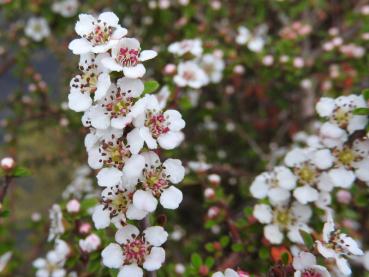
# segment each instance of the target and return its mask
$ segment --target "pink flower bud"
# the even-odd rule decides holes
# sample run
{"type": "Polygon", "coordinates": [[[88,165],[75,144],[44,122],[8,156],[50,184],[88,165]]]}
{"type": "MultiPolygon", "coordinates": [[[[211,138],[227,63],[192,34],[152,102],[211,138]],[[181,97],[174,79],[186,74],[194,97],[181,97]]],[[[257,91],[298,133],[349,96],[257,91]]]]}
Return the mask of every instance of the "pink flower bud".
{"type": "Polygon", "coordinates": [[[166,66],[165,64],[164,70],[164,74],[169,75],[175,74],[176,70],[176,65],[172,64],[167,64],[166,66]]]}
{"type": "Polygon", "coordinates": [[[67,204],[66,208],[69,213],[78,213],[80,210],[80,204],[78,200],[74,199],[70,200],[67,204]]]}
{"type": "Polygon", "coordinates": [[[337,199],[337,201],[343,204],[349,204],[351,201],[352,197],[350,192],[345,190],[339,190],[336,195],[337,199]]]}
{"type": "Polygon", "coordinates": [[[213,199],[215,195],[215,192],[213,188],[206,188],[204,192],[204,197],[207,199],[213,199]]]}
{"type": "Polygon", "coordinates": [[[86,222],[82,223],[79,227],[79,233],[83,234],[87,234],[90,233],[91,229],[92,228],[90,224],[86,222]]]}
{"type": "Polygon", "coordinates": [[[215,174],[210,174],[208,177],[209,182],[214,186],[215,186],[219,185],[221,181],[221,177],[219,175],[215,174]]]}
{"type": "Polygon", "coordinates": [[[11,157],[6,157],[2,159],[0,163],[1,163],[1,168],[6,171],[12,170],[15,166],[15,160],[11,157]]]}

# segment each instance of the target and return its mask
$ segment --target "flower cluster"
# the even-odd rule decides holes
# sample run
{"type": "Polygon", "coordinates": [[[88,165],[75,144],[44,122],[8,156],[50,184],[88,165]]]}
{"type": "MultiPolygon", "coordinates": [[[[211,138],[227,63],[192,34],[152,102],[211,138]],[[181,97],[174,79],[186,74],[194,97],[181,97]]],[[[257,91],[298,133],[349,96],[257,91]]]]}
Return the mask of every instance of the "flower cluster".
{"type": "MultiPolygon", "coordinates": [[[[142,220],[155,210],[159,202],[165,209],[177,209],[182,199],[182,192],[174,186],[182,181],[185,171],[180,160],[171,158],[161,161],[157,153],[159,148],[166,149],[175,149],[185,137],[181,131],[186,124],[177,110],[165,110],[160,97],[146,93],[144,82],[140,79],[146,72],[143,62],[155,57],[157,53],[152,50],[142,50],[138,39],[126,37],[128,31],[120,25],[118,17],[113,12],[105,12],[96,17],[81,13],[75,29],[80,38],[74,40],[68,45],[74,54],[80,55],[79,68],[81,72],[70,81],[69,108],[77,112],[84,112],[82,119],[83,125],[90,129],[84,141],[88,155],[88,163],[91,168],[99,171],[97,175],[98,186],[103,187],[100,204],[95,207],[92,217],[96,228],[101,229],[106,228],[113,224],[117,229],[115,240],[102,251],[103,264],[110,268],[116,268],[120,270],[119,276],[143,276],[143,268],[149,271],[157,270],[165,260],[165,252],[161,245],[166,241],[168,234],[161,226],[148,227],[141,233],[134,225],[128,224],[127,220],[142,220]]],[[[87,249],[86,240],[80,242],[80,246],[87,249]]]]}
{"type": "MultiPolygon", "coordinates": [[[[300,245],[305,243],[301,231],[311,234],[314,230],[308,225],[314,209],[324,210],[327,214],[328,220],[323,231],[323,241],[317,241],[318,251],[326,258],[336,258],[338,269],[346,276],[351,272],[347,262],[341,255],[364,255],[353,239],[335,230],[331,214],[333,210],[330,206],[335,188],[339,188],[340,192],[337,197],[352,188],[355,183],[369,184],[369,141],[366,136],[365,129],[368,122],[367,111],[369,107],[363,95],[351,95],[347,96],[341,96],[335,99],[324,97],[319,100],[316,107],[318,113],[325,121],[317,127],[318,135],[309,136],[300,132],[294,137],[295,145],[285,156],[283,165],[277,166],[270,171],[263,173],[256,177],[250,188],[251,195],[258,199],[262,199],[263,203],[255,204],[253,215],[260,223],[264,224],[264,236],[271,244],[282,244],[285,231],[289,241],[300,245]]],[[[323,269],[316,265],[315,257],[302,253],[306,262],[300,262],[300,256],[296,258],[294,268],[302,272],[315,270],[322,276],[328,276],[323,269]]]]}
{"type": "Polygon", "coordinates": [[[168,51],[176,56],[179,60],[178,65],[177,66],[169,64],[166,67],[166,74],[170,74],[175,73],[173,80],[176,86],[183,88],[188,88],[190,93],[194,94],[194,93],[198,94],[197,90],[211,83],[219,83],[223,77],[223,71],[225,67],[225,64],[223,60],[223,52],[219,50],[215,50],[210,53],[204,53],[203,44],[200,39],[186,39],[181,41],[175,42],[169,45],[168,51]]]}

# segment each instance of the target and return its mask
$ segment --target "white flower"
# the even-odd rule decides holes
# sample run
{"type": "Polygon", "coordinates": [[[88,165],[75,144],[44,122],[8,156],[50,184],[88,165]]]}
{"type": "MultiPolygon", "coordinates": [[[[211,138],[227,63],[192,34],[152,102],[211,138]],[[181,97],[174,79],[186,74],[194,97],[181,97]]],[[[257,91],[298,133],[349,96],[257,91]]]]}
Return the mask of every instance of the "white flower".
{"type": "Polygon", "coordinates": [[[145,167],[139,181],[138,185],[140,189],[133,194],[133,203],[136,208],[149,212],[153,212],[156,208],[158,200],[159,199],[162,206],[168,209],[177,209],[183,198],[181,191],[174,186],[171,186],[170,183],[177,184],[183,180],[185,171],[180,160],[176,159],[168,159],[162,164],[159,157],[156,153],[150,151],[142,154],[145,159],[145,167]]]}
{"type": "Polygon", "coordinates": [[[201,57],[200,63],[200,67],[204,70],[208,77],[210,82],[213,83],[219,83],[221,80],[223,75],[223,71],[225,66],[223,59],[213,54],[206,54],[201,57]]]}
{"type": "Polygon", "coordinates": [[[117,243],[110,243],[102,252],[103,264],[110,268],[116,268],[120,269],[118,276],[121,277],[140,277],[144,275],[141,267],[149,271],[153,271],[159,269],[165,260],[165,252],[161,245],[167,240],[168,234],[161,226],[154,226],[146,228],[141,234],[135,226],[128,224],[116,232],[115,239],[117,243]]]}
{"type": "Polygon", "coordinates": [[[247,45],[250,51],[257,52],[259,52],[263,50],[265,44],[265,40],[263,36],[265,32],[264,28],[260,27],[258,31],[254,33],[256,34],[252,34],[249,29],[241,25],[238,29],[238,34],[236,38],[236,43],[240,45],[247,45]]]}
{"type": "Polygon", "coordinates": [[[47,37],[50,35],[50,30],[47,22],[45,18],[41,17],[31,17],[27,22],[25,29],[25,34],[33,40],[38,42],[47,37]]]}
{"type": "Polygon", "coordinates": [[[219,271],[213,274],[212,273],[212,277],[238,277],[240,276],[237,272],[232,269],[229,268],[224,271],[224,275],[223,273],[219,271]]]}
{"type": "Polygon", "coordinates": [[[59,240],[55,240],[55,246],[54,250],[48,252],[45,258],[39,258],[34,261],[33,265],[36,269],[36,277],[62,277],[66,276],[66,270],[63,268],[66,260],[67,255],[70,253],[69,247],[65,241],[59,240]]]}
{"type": "Polygon", "coordinates": [[[54,204],[50,210],[49,211],[50,225],[49,232],[48,241],[50,241],[58,237],[59,235],[64,233],[65,229],[64,230],[63,220],[63,216],[60,205],[54,204]]]}
{"type": "Polygon", "coordinates": [[[345,256],[353,255],[356,256],[360,256],[364,255],[363,251],[359,247],[356,241],[350,237],[335,228],[334,222],[331,213],[327,213],[327,221],[324,225],[323,230],[323,241],[316,241],[318,250],[320,254],[326,258],[331,259],[335,259],[338,269],[345,275],[350,275],[351,271],[350,267],[345,256]]]}
{"type": "Polygon", "coordinates": [[[62,1],[57,1],[53,3],[51,7],[52,11],[61,15],[64,17],[70,17],[74,16],[77,12],[78,10],[79,4],[78,0],[60,0],[62,1]]]}
{"type": "Polygon", "coordinates": [[[112,222],[117,228],[121,228],[126,222],[126,218],[140,220],[144,218],[147,214],[147,212],[137,209],[133,204],[132,197],[133,199],[133,193],[132,189],[124,188],[122,184],[118,184],[111,187],[107,187],[102,191],[101,198],[101,205],[96,206],[92,217],[96,228],[99,229],[107,228],[112,222]]]}
{"type": "Polygon", "coordinates": [[[149,149],[156,149],[159,144],[164,149],[173,149],[181,143],[183,139],[183,134],[180,130],[184,128],[185,124],[180,113],[175,110],[167,110],[162,112],[156,97],[152,95],[146,95],[145,97],[139,100],[145,102],[145,111],[132,120],[135,128],[127,135],[127,141],[130,146],[130,150],[133,154],[137,154],[142,148],[145,142],[149,149]]]}
{"type": "Polygon", "coordinates": [[[125,77],[117,80],[117,85],[109,83],[110,87],[107,91],[107,93],[88,110],[85,116],[92,127],[100,129],[106,129],[110,126],[117,129],[122,129],[132,122],[133,118],[144,111],[144,104],[142,101],[138,102],[135,100],[140,96],[144,89],[144,85],[142,81],[138,79],[132,79],[125,77]]]}
{"type": "Polygon", "coordinates": [[[8,251],[9,252],[6,252],[0,256],[0,273],[4,270],[10,260],[12,256],[12,252],[8,251]]]}
{"type": "Polygon", "coordinates": [[[345,188],[350,188],[357,177],[364,182],[368,182],[369,162],[369,140],[365,139],[365,140],[356,139],[351,144],[347,144],[337,147],[333,149],[333,154],[335,158],[335,168],[329,171],[329,175],[331,179],[333,184],[338,187],[345,188]]]}
{"type": "Polygon", "coordinates": [[[102,66],[101,60],[109,54],[106,53],[97,55],[90,53],[86,54],[82,54],[80,57],[79,68],[82,72],[74,77],[73,77],[70,83],[70,93],[68,97],[69,102],[68,103],[69,108],[77,112],[86,111],[91,105],[93,101],[90,95],[94,95],[94,101],[102,99],[106,94],[111,84],[109,73],[106,68],[102,66]]]}
{"type": "Polygon", "coordinates": [[[141,78],[145,74],[146,70],[144,66],[141,62],[154,58],[158,55],[154,50],[145,50],[141,51],[140,43],[137,39],[133,38],[123,38],[118,41],[118,43],[112,47],[111,53],[111,57],[106,58],[101,61],[105,67],[113,71],[123,71],[125,77],[132,78],[141,78]]]}
{"type": "Polygon", "coordinates": [[[314,276],[325,277],[329,277],[331,276],[327,269],[323,266],[317,265],[316,257],[312,254],[307,252],[301,252],[296,256],[294,257],[293,262],[293,266],[296,271],[294,274],[294,277],[303,277],[314,276]]]}
{"type": "Polygon", "coordinates": [[[84,239],[79,240],[79,245],[83,252],[90,253],[97,250],[101,244],[101,240],[100,237],[95,234],[91,234],[84,239]]]}
{"type": "Polygon", "coordinates": [[[267,197],[274,203],[280,203],[285,201],[290,198],[290,190],[294,189],[296,185],[296,177],[288,168],[283,166],[273,168],[275,169],[271,172],[266,172],[259,175],[255,179],[251,185],[250,190],[251,194],[256,198],[261,199],[267,197]]]}
{"type": "Polygon", "coordinates": [[[311,208],[306,205],[302,205],[298,202],[294,202],[291,207],[281,205],[273,207],[265,204],[259,204],[255,205],[253,214],[256,219],[261,223],[266,225],[264,228],[264,236],[273,244],[278,244],[282,243],[284,236],[282,231],[287,231],[287,236],[291,242],[302,244],[304,243],[303,239],[299,231],[300,230],[307,232],[311,231],[307,224],[312,214],[311,208]]]}
{"type": "Polygon", "coordinates": [[[187,86],[191,88],[198,89],[208,84],[209,83],[209,79],[206,73],[205,72],[196,62],[192,61],[185,61],[187,62],[183,62],[179,63],[177,70],[177,75],[174,76],[174,81],[179,87],[183,87],[187,86]]]}
{"type": "Polygon", "coordinates": [[[329,122],[325,122],[321,127],[320,132],[320,136],[322,141],[324,145],[330,148],[336,147],[341,145],[347,141],[348,137],[347,132],[336,125],[329,122]]]}
{"type": "Polygon", "coordinates": [[[168,50],[171,53],[178,55],[178,56],[182,56],[188,53],[192,54],[193,56],[197,57],[201,56],[201,55],[203,51],[202,45],[202,41],[199,39],[187,39],[177,42],[175,42],[169,45],[168,50]]]}
{"type": "Polygon", "coordinates": [[[130,146],[125,144],[122,138],[116,138],[112,135],[112,139],[103,139],[101,143],[93,146],[88,151],[88,163],[92,169],[99,169],[104,167],[99,173],[97,177],[99,186],[111,186],[115,185],[120,181],[119,177],[136,178],[140,175],[144,166],[144,159],[141,155],[131,154],[132,150],[132,145],[130,146]]]}
{"type": "Polygon", "coordinates": [[[117,44],[119,39],[120,39],[127,34],[127,29],[123,28],[118,24],[119,20],[115,14],[111,12],[105,12],[100,14],[98,18],[93,17],[92,15],[84,14],[79,14],[79,20],[76,24],[75,29],[76,32],[81,38],[73,40],[69,45],[69,49],[73,51],[73,53],[78,55],[85,54],[90,52],[97,53],[103,53],[108,51],[112,46],[117,44]]]}
{"type": "Polygon", "coordinates": [[[320,100],[317,104],[316,107],[318,114],[323,117],[328,119],[330,123],[334,124],[340,128],[348,131],[351,135],[354,131],[364,129],[368,121],[367,116],[355,115],[354,116],[353,111],[357,108],[366,108],[367,104],[362,95],[351,95],[347,96],[341,96],[335,99],[323,97],[320,100]]]}
{"type": "Polygon", "coordinates": [[[332,154],[328,149],[300,148],[296,148],[288,152],[285,158],[285,164],[288,166],[293,168],[293,172],[297,177],[298,186],[294,189],[293,196],[302,204],[308,204],[306,203],[317,201],[319,197],[319,192],[317,188],[324,191],[328,191],[332,190],[332,185],[329,179],[328,179],[322,174],[322,170],[330,168],[333,164],[333,158],[332,154]]]}

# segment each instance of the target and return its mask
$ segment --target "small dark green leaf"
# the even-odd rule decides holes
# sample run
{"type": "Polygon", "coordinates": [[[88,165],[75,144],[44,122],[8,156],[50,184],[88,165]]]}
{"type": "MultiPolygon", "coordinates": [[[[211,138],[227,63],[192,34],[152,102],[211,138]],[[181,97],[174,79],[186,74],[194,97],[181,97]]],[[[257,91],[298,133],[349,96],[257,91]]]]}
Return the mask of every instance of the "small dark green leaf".
{"type": "Polygon", "coordinates": [[[21,166],[17,166],[13,169],[12,174],[12,176],[17,177],[21,177],[30,176],[31,174],[31,172],[26,168],[21,166]]]}
{"type": "Polygon", "coordinates": [[[153,80],[149,80],[144,83],[144,89],[143,94],[151,93],[155,91],[159,88],[159,83],[157,81],[153,80]]]}
{"type": "Polygon", "coordinates": [[[362,96],[363,94],[364,99],[368,101],[369,99],[369,88],[366,88],[368,89],[364,89],[362,92],[362,96]]]}
{"type": "Polygon", "coordinates": [[[228,244],[230,240],[231,239],[227,236],[222,236],[220,240],[220,243],[223,248],[225,248],[228,244]]]}
{"type": "Polygon", "coordinates": [[[237,252],[237,253],[243,251],[243,245],[240,243],[235,243],[237,244],[233,244],[231,248],[232,248],[232,251],[237,252]]]}
{"type": "Polygon", "coordinates": [[[281,256],[281,260],[284,265],[288,265],[289,261],[289,256],[287,252],[283,252],[281,256]]]}
{"type": "Polygon", "coordinates": [[[193,253],[195,254],[192,254],[191,259],[192,264],[195,268],[199,268],[202,264],[202,260],[201,256],[197,253],[193,253]]]}
{"type": "Polygon", "coordinates": [[[307,248],[310,249],[313,247],[314,243],[313,237],[308,233],[302,230],[299,230],[301,235],[302,235],[304,242],[307,248]]]}
{"type": "Polygon", "coordinates": [[[207,257],[205,261],[205,265],[209,268],[212,268],[214,266],[215,262],[214,258],[210,257],[207,257]]]}
{"type": "Polygon", "coordinates": [[[269,252],[267,248],[266,247],[262,247],[259,251],[259,257],[264,260],[265,260],[269,258],[269,252]]]}
{"type": "Polygon", "coordinates": [[[10,211],[8,210],[4,210],[0,211],[0,218],[3,217],[4,217],[4,218],[9,216],[10,215],[10,211]]]}
{"type": "Polygon", "coordinates": [[[367,108],[358,108],[354,110],[353,113],[353,114],[358,115],[369,115],[369,109],[367,108]]]}

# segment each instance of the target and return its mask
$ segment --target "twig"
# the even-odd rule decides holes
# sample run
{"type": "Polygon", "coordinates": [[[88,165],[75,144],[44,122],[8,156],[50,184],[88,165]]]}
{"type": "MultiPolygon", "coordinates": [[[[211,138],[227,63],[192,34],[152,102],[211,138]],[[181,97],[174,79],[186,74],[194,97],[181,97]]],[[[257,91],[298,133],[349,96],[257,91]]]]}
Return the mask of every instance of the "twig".
{"type": "Polygon", "coordinates": [[[8,189],[10,186],[12,179],[12,177],[10,176],[5,176],[4,184],[0,192],[0,204],[3,204],[5,197],[7,193],[8,189]]]}

